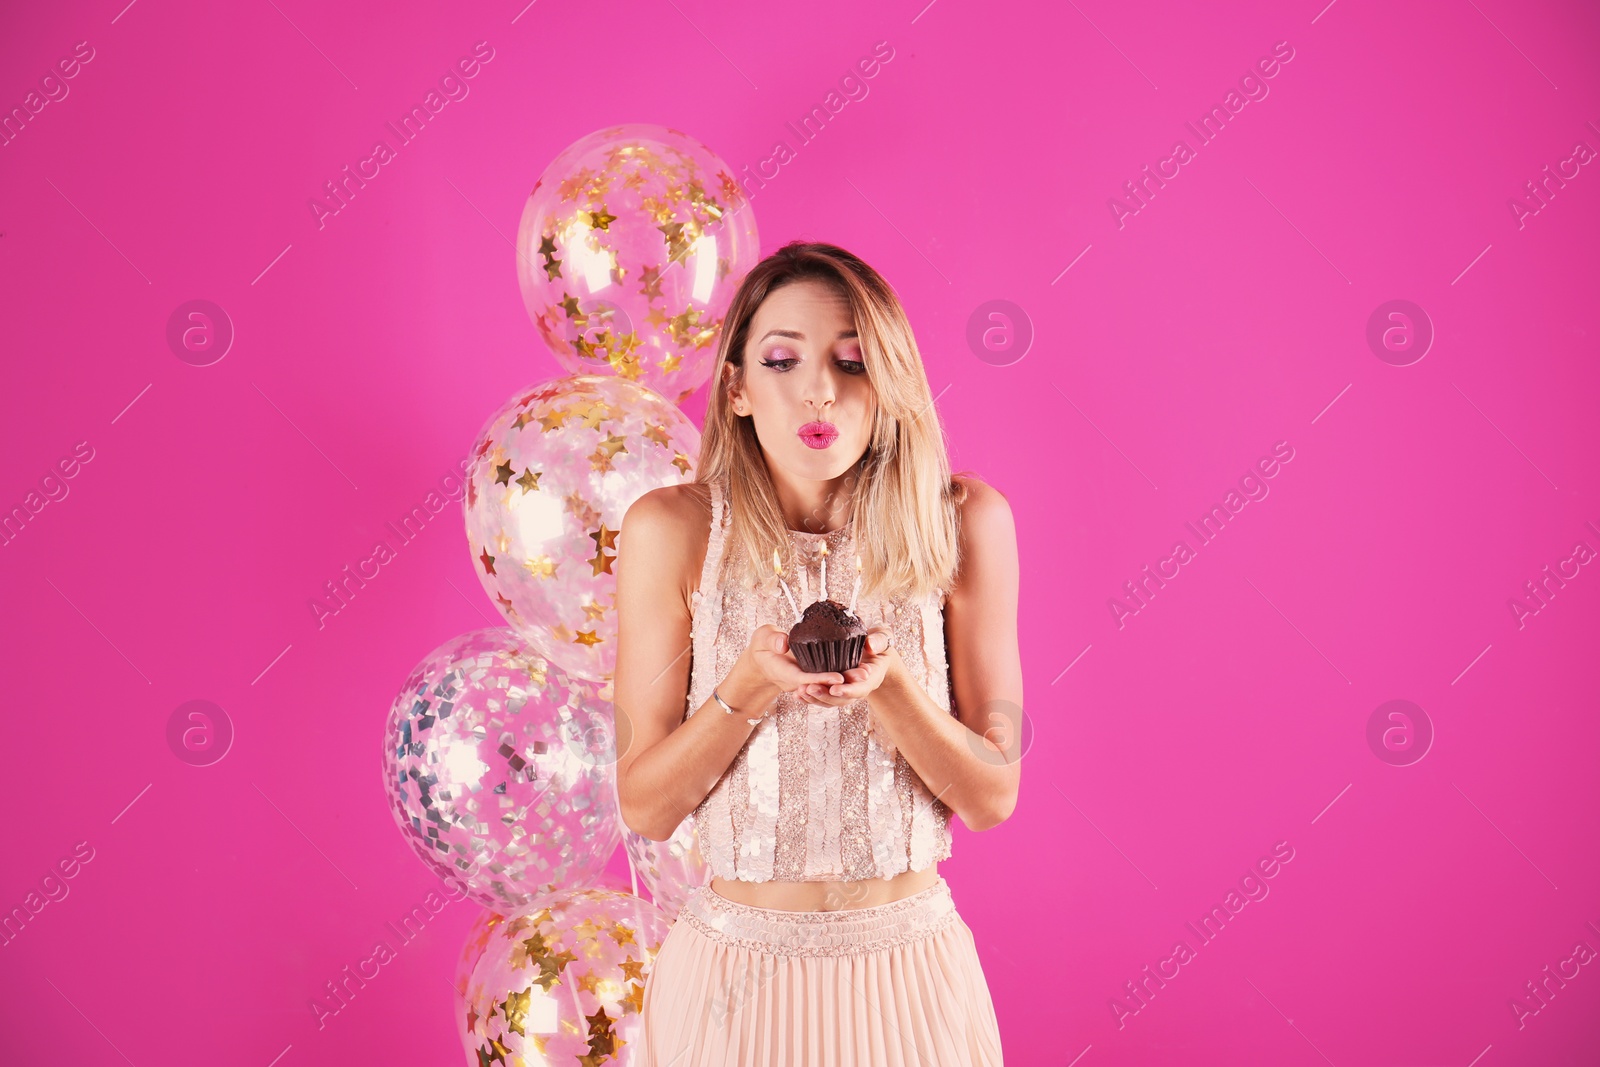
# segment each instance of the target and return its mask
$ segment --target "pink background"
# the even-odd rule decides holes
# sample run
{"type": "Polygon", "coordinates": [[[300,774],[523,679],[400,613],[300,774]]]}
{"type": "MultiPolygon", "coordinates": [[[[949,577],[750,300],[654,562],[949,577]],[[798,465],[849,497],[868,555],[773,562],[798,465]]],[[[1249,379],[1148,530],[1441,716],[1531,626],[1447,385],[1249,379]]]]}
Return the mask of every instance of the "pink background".
{"type": "Polygon", "coordinates": [[[80,440],[94,457],[0,554],[8,679],[7,835],[0,909],[16,907],[81,840],[95,856],[0,954],[0,1059],[83,1064],[460,1063],[447,981],[474,905],[451,905],[320,1032],[307,1002],[431,888],[385,809],[377,771],[383,712],[409,667],[446,638],[499,620],[479,588],[454,505],[320,631],[307,602],[452,469],[491,410],[519,388],[563,373],[527,321],[507,240],[540,170],[576,137],[622,121],[675,126],[752,172],[782,139],[794,155],[754,197],[765,252],[796,236],[837,241],[879,267],[907,303],[954,456],[1010,497],[1023,561],[1021,632],[1031,738],[1015,817],[982,835],[961,830],[944,873],[977,940],[1011,1063],[1570,1064],[1600,1047],[1600,966],[1566,961],[1580,941],[1600,950],[1595,698],[1600,575],[1588,564],[1521,626],[1507,602],[1581,543],[1598,550],[1595,270],[1600,174],[1588,163],[1520,226],[1508,202],[1582,143],[1600,149],[1596,11],[1583,3],[1118,5],[751,5],[690,0],[632,5],[180,3],[12,4],[0,19],[0,105],[8,112],[81,40],[95,56],[0,153],[5,375],[0,507],[16,507],[80,440]],[[414,143],[320,230],[306,203],[481,40],[495,56],[414,143]],[[1282,440],[1294,457],[1143,609],[1119,626],[1108,605],[1282,440]],[[185,765],[166,746],[167,718],[191,698],[220,703],[237,730],[232,752],[210,768],[185,765]],[[220,304],[238,331],[228,356],[207,368],[181,363],[164,338],[173,309],[196,297],[220,304]],[[1392,298],[1419,304],[1438,335],[1420,362],[1391,366],[1366,344],[1367,319],[1392,298]],[[1424,759],[1395,767],[1367,745],[1368,719],[1391,698],[1419,704],[1436,735],[1424,759]],[[983,360],[967,343],[968,319],[994,298],[1020,306],[1036,333],[1025,357],[983,360]],[[1212,943],[1199,947],[1189,928],[1281,841],[1294,855],[1212,943]],[[882,40],[894,55],[811,144],[789,128],[882,40]],[[1283,40],[1294,55],[1205,147],[1187,129],[1283,40]],[[1197,155],[1120,228],[1107,203],[1181,137],[1197,155]],[[1124,988],[1183,938],[1196,955],[1141,1005],[1124,988]],[[1547,967],[1579,971],[1520,1022],[1510,1003],[1547,967]]]}

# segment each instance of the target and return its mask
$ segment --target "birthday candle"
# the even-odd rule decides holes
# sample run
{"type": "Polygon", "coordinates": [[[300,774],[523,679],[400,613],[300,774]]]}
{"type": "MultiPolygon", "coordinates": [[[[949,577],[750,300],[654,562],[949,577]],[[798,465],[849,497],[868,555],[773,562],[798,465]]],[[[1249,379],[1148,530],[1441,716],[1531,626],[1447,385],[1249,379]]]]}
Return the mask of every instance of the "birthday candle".
{"type": "Polygon", "coordinates": [[[821,547],[820,578],[821,595],[818,599],[828,599],[828,591],[826,577],[826,564],[828,552],[826,542],[822,542],[821,547]]]}
{"type": "Polygon", "coordinates": [[[779,582],[794,611],[797,622],[803,617],[787,584],[782,577],[781,564],[778,549],[774,548],[773,556],[775,573],[778,577],[779,582]]]}

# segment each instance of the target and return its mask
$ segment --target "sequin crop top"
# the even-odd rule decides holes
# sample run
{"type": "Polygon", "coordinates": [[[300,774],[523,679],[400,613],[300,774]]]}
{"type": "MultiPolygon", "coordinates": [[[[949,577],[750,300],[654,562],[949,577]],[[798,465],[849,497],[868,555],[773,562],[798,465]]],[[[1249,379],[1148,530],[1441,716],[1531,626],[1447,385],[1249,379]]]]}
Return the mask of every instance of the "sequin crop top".
{"type": "MultiPolygon", "coordinates": [[[[868,697],[841,708],[807,704],[785,692],[693,814],[699,846],[713,877],[745,881],[856,881],[923,869],[951,855],[950,808],[934,797],[905,759],[873,727],[868,697]]],[[[788,629],[795,615],[781,589],[748,589],[741,580],[737,542],[725,552],[730,521],[725,480],[711,481],[712,522],[699,589],[693,594],[692,656],[686,720],[710,698],[713,687],[726,677],[758,626],[769,623],[788,629]]],[[[909,670],[941,710],[952,710],[943,621],[944,590],[920,604],[902,598],[856,605],[866,626],[886,625],[909,670]]],[[[855,577],[852,521],[838,530],[815,534],[790,530],[799,573],[784,569],[792,593],[801,607],[820,597],[820,543],[828,544],[827,596],[848,604],[855,577]]]]}

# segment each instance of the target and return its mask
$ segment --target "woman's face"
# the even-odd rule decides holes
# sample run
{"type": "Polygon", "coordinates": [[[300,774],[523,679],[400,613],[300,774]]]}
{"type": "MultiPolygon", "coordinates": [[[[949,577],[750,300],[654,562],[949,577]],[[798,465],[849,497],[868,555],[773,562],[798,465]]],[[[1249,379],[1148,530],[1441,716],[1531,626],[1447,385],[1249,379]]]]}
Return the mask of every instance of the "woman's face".
{"type": "Polygon", "coordinates": [[[768,459],[798,480],[827,481],[841,476],[857,463],[869,446],[877,401],[866,371],[847,299],[815,279],[802,279],[770,292],[753,316],[744,352],[744,388],[729,387],[730,400],[737,414],[752,416],[755,433],[768,459]]]}

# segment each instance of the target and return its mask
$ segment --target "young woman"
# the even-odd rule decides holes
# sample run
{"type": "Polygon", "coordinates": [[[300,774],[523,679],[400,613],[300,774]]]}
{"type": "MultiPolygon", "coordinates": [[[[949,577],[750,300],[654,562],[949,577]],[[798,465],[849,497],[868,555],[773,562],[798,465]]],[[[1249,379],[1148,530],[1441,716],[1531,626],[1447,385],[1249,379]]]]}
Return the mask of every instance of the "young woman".
{"type": "Polygon", "coordinates": [[[1017,634],[1018,556],[1011,510],[1003,495],[974,478],[953,477],[925,372],[902,305],[882,276],[849,252],[828,244],[794,242],[761,262],[743,279],[724,324],[695,482],[646,492],[624,515],[617,571],[619,651],[614,681],[621,816],[633,831],[666,841],[690,814],[712,880],[692,893],[660,949],[644,989],[642,1039],[633,1061],[646,1067],[984,1067],[1002,1062],[996,1016],[972,937],[935,865],[950,855],[950,815],[977,832],[1004,822],[1016,805],[1022,686],[1017,634]],[[787,646],[796,610],[825,597],[850,606],[870,629],[861,666],[843,673],[804,673],[787,646]]]}

